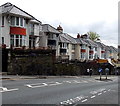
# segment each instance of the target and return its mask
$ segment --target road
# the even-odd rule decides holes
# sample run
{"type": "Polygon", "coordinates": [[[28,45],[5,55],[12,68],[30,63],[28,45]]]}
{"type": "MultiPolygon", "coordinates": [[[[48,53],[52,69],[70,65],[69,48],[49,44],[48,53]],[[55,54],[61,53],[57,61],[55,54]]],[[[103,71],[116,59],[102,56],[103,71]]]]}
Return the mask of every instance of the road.
{"type": "Polygon", "coordinates": [[[2,104],[56,104],[54,105],[59,106],[68,105],[77,106],[77,104],[118,104],[118,78],[114,76],[115,77],[109,77],[110,80],[101,80],[103,81],[98,80],[98,77],[91,77],[87,76],[87,77],[59,78],[55,78],[39,79],[28,79],[10,80],[3,80],[2,82],[2,86],[0,87],[0,91],[2,94],[2,104]]]}

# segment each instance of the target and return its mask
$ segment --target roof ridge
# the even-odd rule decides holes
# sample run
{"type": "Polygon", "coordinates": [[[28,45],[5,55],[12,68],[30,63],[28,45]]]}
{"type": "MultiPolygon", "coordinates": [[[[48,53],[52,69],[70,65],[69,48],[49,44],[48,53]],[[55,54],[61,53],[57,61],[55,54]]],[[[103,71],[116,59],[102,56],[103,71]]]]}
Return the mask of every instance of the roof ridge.
{"type": "Polygon", "coordinates": [[[56,29],[56,28],[49,24],[41,24],[44,25],[49,25],[50,26],[59,32],[61,32],[56,29]]]}

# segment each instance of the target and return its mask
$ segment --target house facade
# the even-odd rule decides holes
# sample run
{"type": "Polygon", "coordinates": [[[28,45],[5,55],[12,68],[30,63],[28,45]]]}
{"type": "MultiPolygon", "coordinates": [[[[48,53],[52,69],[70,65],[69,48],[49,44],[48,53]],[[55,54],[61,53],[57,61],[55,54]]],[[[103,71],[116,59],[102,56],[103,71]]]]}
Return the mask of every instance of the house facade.
{"type": "Polygon", "coordinates": [[[42,27],[41,22],[36,19],[31,15],[14,5],[10,3],[7,3],[5,4],[0,7],[0,20],[1,20],[0,22],[1,28],[0,32],[1,36],[0,40],[1,42],[1,46],[4,45],[7,47],[5,48],[19,48],[23,47],[30,48],[39,47],[39,43],[36,43],[40,40],[38,39],[43,35],[40,35],[40,32],[42,32],[42,27]]]}
{"type": "Polygon", "coordinates": [[[5,47],[9,49],[9,48],[18,49],[24,48],[29,49],[27,48],[34,49],[48,49],[55,50],[56,52],[56,57],[67,58],[70,60],[74,60],[76,59],[81,61],[97,59],[113,59],[111,58],[117,59],[117,50],[115,47],[111,46],[107,46],[100,42],[95,42],[89,39],[89,36],[86,34],[82,35],[78,34],[77,37],[78,38],[74,38],[68,34],[63,32],[63,28],[60,25],[56,28],[48,24],[42,24],[42,22],[38,20],[34,17],[28,13],[24,11],[18,7],[10,3],[3,4],[5,5],[0,6],[0,27],[1,25],[0,32],[0,47],[5,47]]]}

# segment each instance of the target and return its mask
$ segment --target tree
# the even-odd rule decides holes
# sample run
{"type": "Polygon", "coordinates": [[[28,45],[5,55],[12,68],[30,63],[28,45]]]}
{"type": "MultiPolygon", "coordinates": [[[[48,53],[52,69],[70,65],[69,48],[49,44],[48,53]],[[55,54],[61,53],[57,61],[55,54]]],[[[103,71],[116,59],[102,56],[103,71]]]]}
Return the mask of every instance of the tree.
{"type": "Polygon", "coordinates": [[[93,42],[94,41],[98,40],[100,36],[98,36],[100,35],[95,32],[90,31],[86,33],[89,35],[89,40],[90,38],[93,42]]]}

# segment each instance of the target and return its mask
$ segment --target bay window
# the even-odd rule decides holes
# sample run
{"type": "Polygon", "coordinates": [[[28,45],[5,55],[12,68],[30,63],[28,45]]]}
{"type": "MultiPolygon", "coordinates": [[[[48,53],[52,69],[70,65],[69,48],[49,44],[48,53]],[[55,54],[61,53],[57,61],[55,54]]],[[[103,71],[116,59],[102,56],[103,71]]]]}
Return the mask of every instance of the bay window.
{"type": "Polygon", "coordinates": [[[10,35],[10,40],[11,46],[16,47],[20,47],[25,46],[26,36],[20,35],[10,35]]]}
{"type": "Polygon", "coordinates": [[[81,59],[85,59],[85,53],[81,53],[81,59]]]}

